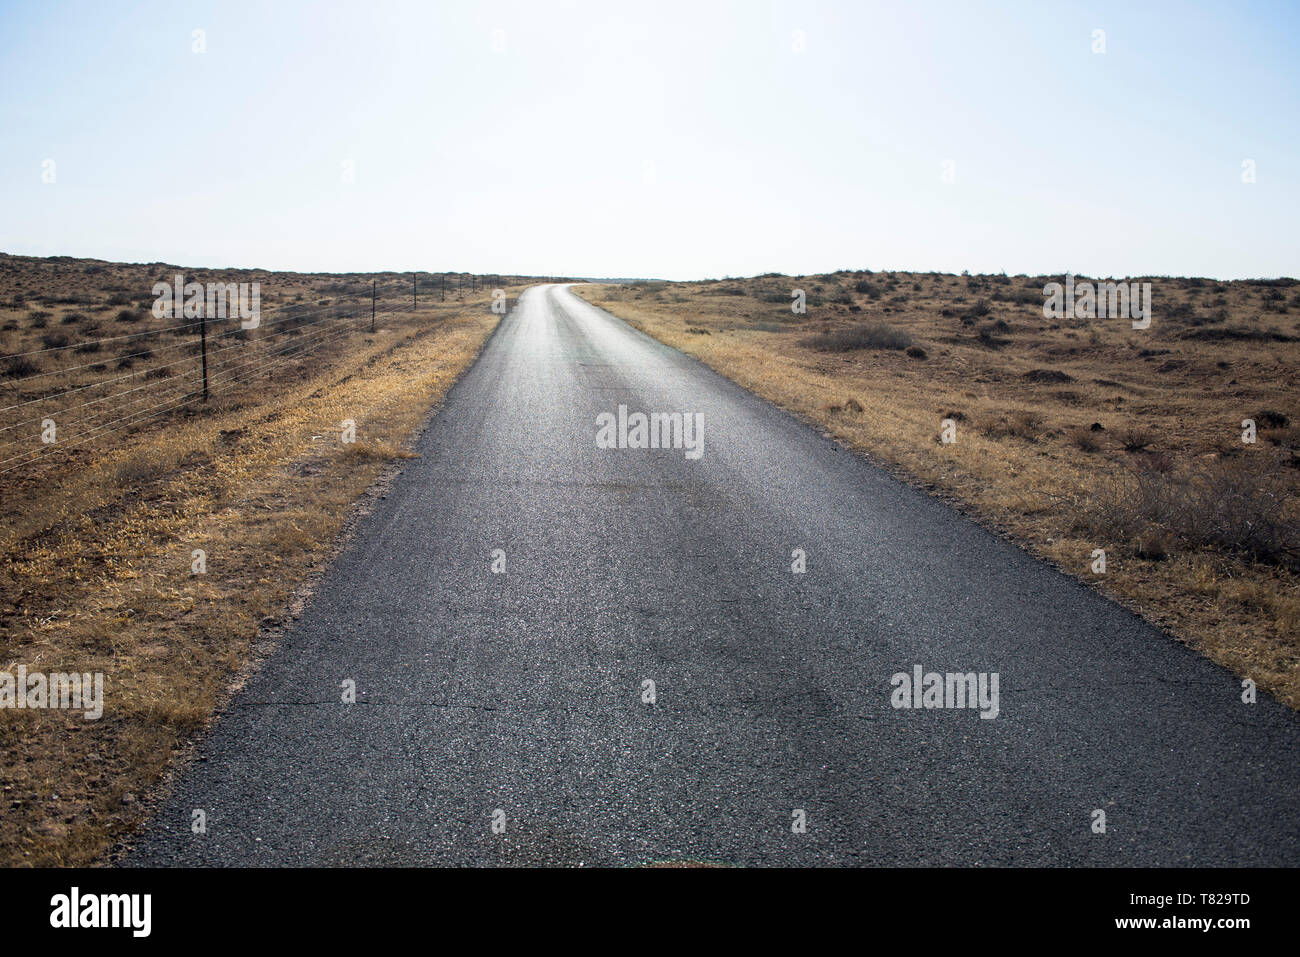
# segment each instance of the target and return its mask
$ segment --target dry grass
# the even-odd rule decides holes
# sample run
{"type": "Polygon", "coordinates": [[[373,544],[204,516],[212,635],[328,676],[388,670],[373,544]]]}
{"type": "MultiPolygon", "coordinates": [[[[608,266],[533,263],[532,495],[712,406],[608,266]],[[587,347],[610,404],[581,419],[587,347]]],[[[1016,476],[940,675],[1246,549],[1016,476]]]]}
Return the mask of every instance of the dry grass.
{"type": "Polygon", "coordinates": [[[1154,318],[1149,329],[1135,331],[1125,319],[1047,321],[1042,314],[1044,277],[845,272],[811,277],[768,276],[720,282],[578,286],[578,293],[768,399],[804,417],[931,491],[945,496],[1031,550],[1132,608],[1209,657],[1300,708],[1300,583],[1294,563],[1300,503],[1300,450],[1295,423],[1300,403],[1300,284],[1152,278],[1154,318]],[[1094,548],[1107,550],[1107,574],[1090,572],[1094,548]],[[1260,441],[1244,445],[1241,422],[1254,417],[1260,441]],[[807,314],[791,313],[792,289],[807,292],[807,314]],[[940,442],[941,420],[956,421],[956,444],[940,442]],[[856,329],[894,329],[898,337],[861,337],[856,329]],[[815,348],[827,341],[850,346],[834,353],[815,348]]]}
{"type": "MultiPolygon", "coordinates": [[[[91,863],[139,821],[142,800],[232,687],[259,638],[286,617],[293,594],[325,565],[353,504],[390,461],[410,455],[405,443],[479,349],[498,317],[489,312],[489,291],[461,299],[422,301],[420,311],[381,315],[374,334],[358,328],[326,351],[302,355],[278,368],[271,385],[235,391],[98,443],[56,453],[31,467],[0,476],[0,551],[6,559],[0,581],[0,670],[104,672],[105,712],[98,722],[64,711],[0,710],[0,747],[6,757],[0,775],[0,861],[6,864],[71,865],[91,863]],[[206,574],[191,574],[193,550],[206,551],[206,574]],[[340,441],[345,418],[356,422],[356,443],[340,441]]],[[[115,294],[83,284],[57,287],[84,312],[115,294]]],[[[321,277],[282,277],[292,299],[295,282],[312,294],[350,279],[321,277]]],[[[122,285],[139,289],[151,267],[104,266],[122,285]]],[[[263,273],[264,305],[277,276],[263,273]]],[[[19,270],[26,289],[41,285],[19,270]]],[[[48,269],[49,261],[33,260],[31,269],[48,269]]],[[[86,264],[61,260],[68,271],[86,264]]]]}

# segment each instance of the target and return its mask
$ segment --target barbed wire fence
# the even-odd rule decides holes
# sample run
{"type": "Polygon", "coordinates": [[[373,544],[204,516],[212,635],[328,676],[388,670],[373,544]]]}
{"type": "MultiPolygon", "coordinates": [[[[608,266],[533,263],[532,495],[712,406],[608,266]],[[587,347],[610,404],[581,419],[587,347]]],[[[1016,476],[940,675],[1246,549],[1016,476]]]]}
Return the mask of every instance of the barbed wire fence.
{"type": "MultiPolygon", "coordinates": [[[[372,332],[379,305],[384,315],[418,311],[419,277],[412,273],[410,304],[405,309],[392,302],[380,303],[380,288],[373,279],[369,295],[355,301],[281,306],[246,330],[238,319],[197,316],[139,332],[85,340],[0,356],[4,377],[0,378],[0,475],[31,466],[54,453],[84,447],[135,430],[171,414],[208,402],[214,396],[227,397],[255,382],[269,382],[292,365],[358,333],[372,332]],[[56,365],[42,372],[38,363],[56,365]],[[107,348],[116,354],[104,357],[107,348]]],[[[461,277],[461,288],[469,278],[472,289],[495,287],[503,277],[461,277]]],[[[396,299],[405,280],[386,281],[385,298],[396,299]]],[[[446,275],[438,284],[441,296],[446,297],[446,275]]]]}

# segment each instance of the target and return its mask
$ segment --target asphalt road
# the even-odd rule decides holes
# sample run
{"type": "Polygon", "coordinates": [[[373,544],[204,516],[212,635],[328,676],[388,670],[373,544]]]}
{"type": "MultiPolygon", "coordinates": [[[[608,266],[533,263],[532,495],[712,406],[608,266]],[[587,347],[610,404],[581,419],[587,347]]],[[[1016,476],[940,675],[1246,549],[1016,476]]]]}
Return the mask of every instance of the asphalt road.
{"type": "Polygon", "coordinates": [[[1079,585],[703,367],[555,286],[530,288],[453,391],[388,495],[367,518],[295,626],[222,717],[125,863],[161,865],[614,864],[690,859],[754,865],[1243,865],[1300,863],[1300,720],[1266,696],[1244,705],[1238,680],[1079,585]],[[628,411],[703,413],[703,454],[693,459],[682,449],[597,449],[597,415],[628,411]],[[977,709],[893,708],[891,675],[924,671],[998,673],[999,714],[986,720],[977,709]],[[206,810],[207,833],[191,833],[192,810],[206,810]],[[343,680],[356,681],[357,703],[341,703],[343,680]],[[806,552],[806,572],[792,572],[793,550],[806,552]],[[505,573],[492,573],[493,550],[505,552],[505,573]],[[1106,833],[1093,832],[1095,809],[1106,812],[1106,833]]]}

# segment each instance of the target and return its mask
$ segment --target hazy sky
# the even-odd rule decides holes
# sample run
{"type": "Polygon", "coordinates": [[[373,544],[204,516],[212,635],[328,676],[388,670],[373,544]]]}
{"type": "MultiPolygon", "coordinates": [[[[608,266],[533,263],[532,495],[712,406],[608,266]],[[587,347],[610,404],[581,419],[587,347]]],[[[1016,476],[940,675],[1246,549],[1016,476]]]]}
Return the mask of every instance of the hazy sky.
{"type": "Polygon", "coordinates": [[[189,264],[350,271],[412,269],[681,278],[853,268],[1236,277],[1300,275],[1300,64],[1300,3],[812,2],[414,2],[0,3],[0,252],[189,264]],[[1256,183],[1242,183],[1243,161],[1253,159],[1256,183]],[[1093,53],[1095,30],[1104,30],[1105,53],[1093,53]],[[205,52],[193,52],[195,30],[204,30],[205,52]]]}

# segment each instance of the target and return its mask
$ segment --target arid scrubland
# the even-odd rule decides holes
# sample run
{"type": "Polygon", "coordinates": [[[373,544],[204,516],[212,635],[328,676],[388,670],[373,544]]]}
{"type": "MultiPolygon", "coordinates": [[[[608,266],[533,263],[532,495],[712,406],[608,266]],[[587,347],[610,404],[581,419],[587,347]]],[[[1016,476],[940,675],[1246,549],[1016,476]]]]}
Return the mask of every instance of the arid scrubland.
{"type": "MultiPolygon", "coordinates": [[[[481,278],[452,277],[444,295],[440,276],[420,275],[419,310],[412,310],[411,275],[378,275],[375,329],[370,331],[371,277],[212,270],[0,256],[0,427],[13,448],[37,451],[0,474],[0,671],[104,673],[104,716],[87,721],[80,710],[0,710],[0,861],[8,865],[77,865],[95,861],[143,816],[148,794],[286,618],[295,595],[327,561],[357,501],[390,461],[409,455],[408,442],[500,319],[481,278]],[[152,285],[181,272],[193,282],[260,282],[262,322],[242,336],[236,321],[213,322],[208,343],[212,389],[203,402],[195,325],[152,316],[152,285]],[[42,448],[39,425],[49,409],[56,420],[69,419],[68,437],[42,448]],[[87,395],[109,397],[87,420],[87,395]],[[356,441],[343,439],[349,421],[356,441]]],[[[506,278],[511,297],[522,287],[506,278]]]]}
{"type": "Polygon", "coordinates": [[[1291,279],[1228,282],[1151,277],[1152,322],[1143,330],[1124,318],[1044,318],[1044,286],[1066,277],[986,276],[845,271],[829,275],[578,286],[579,294],[860,450],[1148,618],[1197,651],[1300,708],[1300,330],[1300,284],[1291,279]],[[797,289],[806,297],[806,312],[792,311],[797,289]]]}
{"type": "MultiPolygon", "coordinates": [[[[0,256],[0,454],[8,456],[0,474],[0,671],[103,672],[106,705],[99,720],[56,709],[0,711],[0,854],[6,864],[81,864],[96,861],[142,818],[150,793],[288,617],[295,596],[326,563],[359,497],[395,459],[495,326],[490,284],[467,277],[420,276],[419,310],[412,310],[410,275],[379,275],[374,332],[370,330],[370,277],[213,270],[0,256]],[[259,282],[263,323],[250,331],[227,319],[209,327],[210,396],[200,396],[201,346],[193,323],[154,318],[152,286],[181,272],[192,282],[259,282]],[[39,441],[44,419],[66,426],[49,446],[39,441]]],[[[1153,278],[1153,318],[1144,330],[1123,319],[1045,319],[1043,285],[1060,278],[860,272],[809,277],[579,286],[587,298],[854,446],[1163,626],[1176,637],[1295,707],[1300,705],[1300,426],[1300,285],[1290,280],[1246,282],[1153,278]],[[790,310],[796,288],[806,295],[806,313],[790,310]]],[[[508,277],[501,282],[513,298],[523,286],[508,277]]]]}

